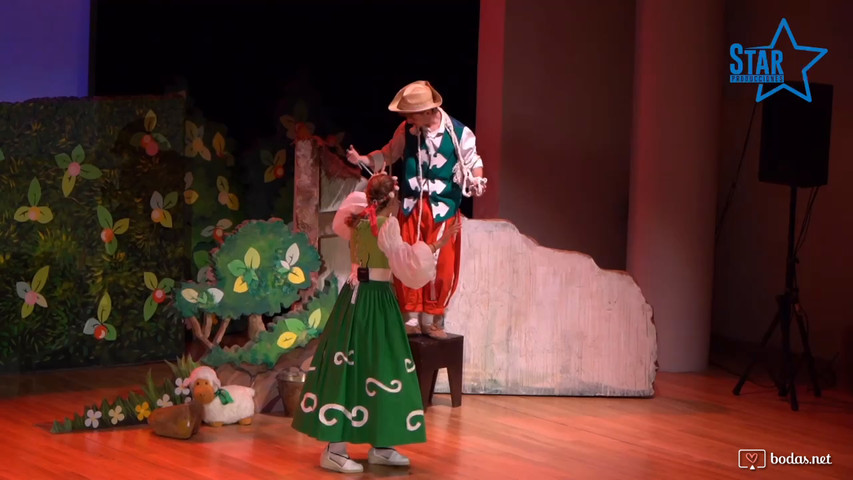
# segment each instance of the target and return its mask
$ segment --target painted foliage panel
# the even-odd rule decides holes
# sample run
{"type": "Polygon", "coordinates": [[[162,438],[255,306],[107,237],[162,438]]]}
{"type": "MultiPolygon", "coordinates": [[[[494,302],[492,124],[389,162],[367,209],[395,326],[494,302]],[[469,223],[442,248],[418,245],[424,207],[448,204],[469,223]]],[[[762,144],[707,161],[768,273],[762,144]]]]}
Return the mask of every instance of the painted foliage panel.
{"type": "Polygon", "coordinates": [[[183,351],[184,329],[176,309],[171,308],[174,282],[189,274],[189,238],[185,226],[184,177],[187,169],[183,155],[185,107],[184,98],[135,97],[118,99],[51,98],[17,103],[0,103],[0,186],[0,290],[0,371],[12,371],[115,364],[174,358],[183,351]]]}

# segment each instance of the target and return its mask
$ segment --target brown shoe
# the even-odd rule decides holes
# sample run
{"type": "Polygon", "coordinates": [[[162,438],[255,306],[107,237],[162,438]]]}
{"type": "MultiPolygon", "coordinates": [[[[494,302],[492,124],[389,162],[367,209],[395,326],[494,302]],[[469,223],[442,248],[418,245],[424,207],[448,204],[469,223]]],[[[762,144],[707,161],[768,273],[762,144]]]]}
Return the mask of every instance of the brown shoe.
{"type": "Polygon", "coordinates": [[[417,325],[413,326],[409,325],[405,325],[405,327],[407,335],[418,335],[422,334],[422,330],[421,330],[420,326],[417,325]]]}
{"type": "Polygon", "coordinates": [[[429,324],[424,327],[424,333],[430,337],[436,339],[446,339],[447,335],[445,331],[442,326],[438,326],[434,324],[429,324]]]}

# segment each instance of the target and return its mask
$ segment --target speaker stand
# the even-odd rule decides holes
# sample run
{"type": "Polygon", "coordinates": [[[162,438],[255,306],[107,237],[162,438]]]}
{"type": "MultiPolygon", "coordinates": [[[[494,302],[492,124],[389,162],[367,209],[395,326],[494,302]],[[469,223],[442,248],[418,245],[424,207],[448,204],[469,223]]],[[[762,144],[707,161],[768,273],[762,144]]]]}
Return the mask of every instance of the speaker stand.
{"type": "MultiPolygon", "coordinates": [[[[791,185],[790,189],[788,236],[786,263],[785,292],[777,297],[778,310],[773,320],[764,335],[761,342],[761,350],[765,349],[768,342],[777,327],[781,329],[783,358],[781,378],[774,379],[780,396],[790,396],[791,409],[795,411],[799,409],[795,382],[797,369],[794,364],[791,348],[790,330],[792,322],[796,320],[803,347],[803,356],[806,361],[813,386],[815,397],[821,397],[821,391],[817,378],[815,364],[809,344],[808,331],[805,326],[803,315],[799,300],[799,293],[796,281],[796,270],[798,262],[795,249],[795,233],[798,187],[791,185]]],[[[758,358],[760,352],[757,353],[741,376],[733,391],[734,395],[739,395],[741,390],[758,358]]]]}

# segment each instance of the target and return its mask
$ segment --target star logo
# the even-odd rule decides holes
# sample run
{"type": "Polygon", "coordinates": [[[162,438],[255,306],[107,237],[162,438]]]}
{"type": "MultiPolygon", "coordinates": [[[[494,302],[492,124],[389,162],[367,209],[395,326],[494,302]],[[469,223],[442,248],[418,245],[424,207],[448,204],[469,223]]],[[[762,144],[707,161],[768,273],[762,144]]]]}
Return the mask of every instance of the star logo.
{"type": "Polygon", "coordinates": [[[760,102],[777,92],[783,89],[787,90],[808,102],[812,101],[811,91],[809,85],[807,72],[813,66],[829,51],[825,48],[798,45],[792,33],[787,20],[783,18],[770,44],[766,46],[752,47],[745,49],[759,51],[775,50],[776,45],[783,29],[787,34],[794,50],[818,53],[801,71],[805,91],[801,92],[783,82],[778,85],[764,94],[764,83],[759,84],[756,97],[756,102],[760,102]]]}

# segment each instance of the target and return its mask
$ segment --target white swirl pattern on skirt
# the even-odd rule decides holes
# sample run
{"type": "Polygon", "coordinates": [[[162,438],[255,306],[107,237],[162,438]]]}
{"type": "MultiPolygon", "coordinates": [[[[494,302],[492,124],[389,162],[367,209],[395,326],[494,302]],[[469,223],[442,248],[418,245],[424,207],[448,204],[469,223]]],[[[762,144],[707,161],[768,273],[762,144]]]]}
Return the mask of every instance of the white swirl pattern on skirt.
{"type": "Polygon", "coordinates": [[[391,387],[387,386],[381,382],[374,378],[370,377],[365,380],[365,389],[368,396],[372,397],[376,395],[377,391],[371,391],[370,387],[371,383],[376,385],[387,392],[392,393],[399,393],[402,388],[402,384],[399,380],[395,379],[390,382],[391,387]]]}
{"type": "Polygon", "coordinates": [[[318,401],[317,396],[313,393],[308,392],[303,395],[303,399],[300,403],[301,408],[303,412],[308,413],[312,412],[316,409],[318,401]],[[312,404],[309,408],[306,404],[306,400],[310,400],[308,399],[312,400],[312,404]]]}
{"type": "Polygon", "coordinates": [[[414,431],[418,429],[422,426],[422,422],[419,421],[414,424],[413,425],[411,421],[413,417],[418,416],[424,417],[424,410],[415,410],[410,412],[406,419],[406,426],[408,431],[414,431]]]}
{"type": "Polygon", "coordinates": [[[337,365],[342,365],[345,361],[349,365],[354,365],[354,361],[349,358],[354,355],[354,351],[350,350],[348,355],[343,352],[336,352],[334,356],[334,363],[337,365]]]}
{"type": "Polygon", "coordinates": [[[416,368],[414,363],[411,359],[407,358],[406,358],[404,362],[406,368],[406,372],[409,373],[414,372],[416,368]]]}
{"type": "Polygon", "coordinates": [[[341,405],[337,404],[326,404],[319,409],[319,418],[320,422],[327,426],[331,426],[337,423],[338,419],[334,418],[328,419],[326,417],[326,412],[331,409],[342,412],[351,422],[353,427],[360,427],[367,423],[368,417],[368,410],[362,406],[355,406],[351,412],[341,405]],[[354,419],[358,416],[359,412],[362,414],[362,419],[358,420],[354,419]]]}

